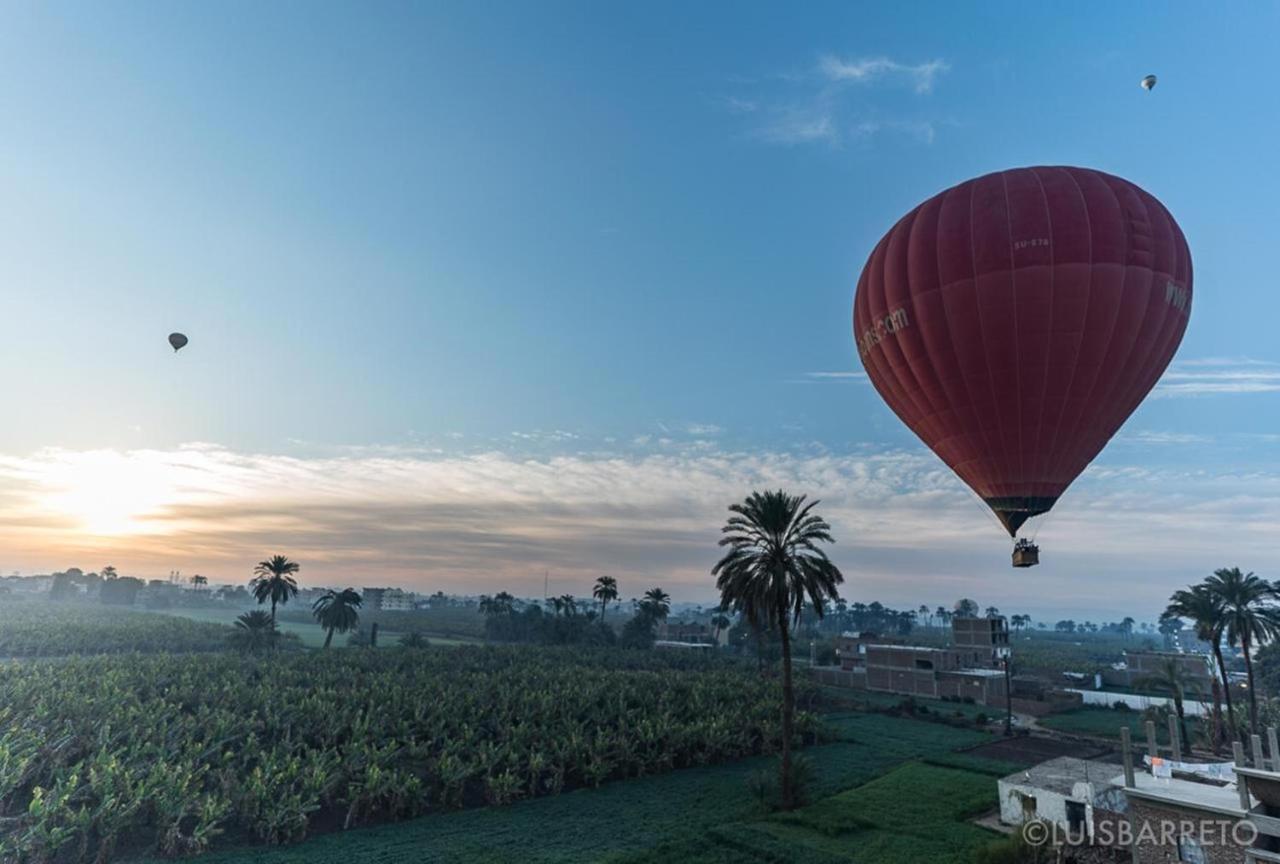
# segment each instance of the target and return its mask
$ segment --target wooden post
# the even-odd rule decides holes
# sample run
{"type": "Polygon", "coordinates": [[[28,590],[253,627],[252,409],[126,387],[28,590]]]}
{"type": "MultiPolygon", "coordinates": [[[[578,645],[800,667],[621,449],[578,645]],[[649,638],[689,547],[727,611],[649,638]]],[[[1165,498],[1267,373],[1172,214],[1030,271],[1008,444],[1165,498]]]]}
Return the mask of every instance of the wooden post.
{"type": "Polygon", "coordinates": [[[1126,725],[1120,728],[1124,774],[1124,783],[1126,788],[1134,788],[1135,784],[1135,778],[1132,754],[1131,749],[1131,737],[1130,728],[1126,725]]]}
{"type": "Polygon", "coordinates": [[[1267,729],[1268,748],[1270,755],[1270,770],[1280,773],[1280,745],[1277,740],[1277,728],[1273,726],[1267,729]]]}
{"type": "Polygon", "coordinates": [[[1178,719],[1176,715],[1171,713],[1168,718],[1169,734],[1172,751],[1172,760],[1177,761],[1182,761],[1182,747],[1179,734],[1178,719]]]}
{"type": "Polygon", "coordinates": [[[1154,721],[1149,720],[1145,722],[1145,727],[1147,742],[1148,754],[1153,760],[1159,756],[1158,752],[1155,725],[1154,721]]]}
{"type": "Polygon", "coordinates": [[[1252,767],[1262,770],[1266,770],[1266,766],[1262,748],[1262,738],[1257,734],[1252,734],[1250,742],[1253,763],[1252,767]]]}
{"type": "MultiPolygon", "coordinates": [[[[1237,773],[1236,776],[1236,781],[1240,804],[1241,808],[1246,811],[1250,809],[1250,798],[1245,777],[1237,773]]],[[[1245,758],[1243,746],[1239,740],[1232,741],[1234,764],[1238,767],[1245,767],[1245,758]]]]}

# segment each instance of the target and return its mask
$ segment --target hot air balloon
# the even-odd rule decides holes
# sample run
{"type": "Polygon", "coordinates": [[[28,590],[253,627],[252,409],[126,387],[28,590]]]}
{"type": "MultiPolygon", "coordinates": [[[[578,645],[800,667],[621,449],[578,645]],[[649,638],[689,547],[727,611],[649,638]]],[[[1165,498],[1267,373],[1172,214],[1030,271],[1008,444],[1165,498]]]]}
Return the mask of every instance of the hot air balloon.
{"type": "MultiPolygon", "coordinates": [[[[1142,401],[1171,361],[1186,328],[1192,300],[1192,262],[1186,239],[1161,202],[1126,179],[1072,166],[1010,169],[969,180],[930,198],[903,217],[875,247],[861,275],[854,300],[853,325],[858,352],[871,382],[897,416],[982,499],[1013,538],[1027,519],[1048,511],[1142,401]]],[[[1036,564],[1035,547],[1026,542],[1021,566],[1036,564]]]]}
{"type": "Polygon", "coordinates": [[[178,351],[188,344],[188,338],[183,333],[175,332],[168,335],[168,341],[176,353],[178,351]]]}
{"type": "Polygon", "coordinates": [[[1157,83],[1157,77],[1153,74],[1148,74],[1141,80],[1140,85],[1144,90],[1151,91],[1157,83]]]}

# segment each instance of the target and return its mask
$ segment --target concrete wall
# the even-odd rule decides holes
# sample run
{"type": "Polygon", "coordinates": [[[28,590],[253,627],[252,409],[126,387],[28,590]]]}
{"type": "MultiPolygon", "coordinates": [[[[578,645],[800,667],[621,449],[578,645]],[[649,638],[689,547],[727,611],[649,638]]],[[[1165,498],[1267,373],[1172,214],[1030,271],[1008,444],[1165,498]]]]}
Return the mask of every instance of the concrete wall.
{"type": "Polygon", "coordinates": [[[1037,818],[1046,820],[1063,826],[1067,825],[1066,803],[1069,796],[1002,779],[998,781],[998,790],[1001,822],[1011,825],[1018,825],[1028,818],[1037,818]],[[1034,799],[1035,806],[1034,811],[1024,808],[1024,798],[1034,799]]]}
{"type": "MultiPolygon", "coordinates": [[[[1130,800],[1128,815],[1133,835],[1139,838],[1143,833],[1143,825],[1148,824],[1147,833],[1154,836],[1155,842],[1143,842],[1135,845],[1133,861],[1137,864],[1164,864],[1181,860],[1176,843],[1160,844],[1162,822],[1178,823],[1188,819],[1198,824],[1202,822],[1223,822],[1226,828],[1227,845],[1207,845],[1203,847],[1205,861],[1209,864],[1246,864],[1246,854],[1243,848],[1230,842],[1232,829],[1239,820],[1218,814],[1187,808],[1172,809],[1134,798],[1130,800]]],[[[1217,829],[1211,829],[1216,838],[1217,829]]]]}

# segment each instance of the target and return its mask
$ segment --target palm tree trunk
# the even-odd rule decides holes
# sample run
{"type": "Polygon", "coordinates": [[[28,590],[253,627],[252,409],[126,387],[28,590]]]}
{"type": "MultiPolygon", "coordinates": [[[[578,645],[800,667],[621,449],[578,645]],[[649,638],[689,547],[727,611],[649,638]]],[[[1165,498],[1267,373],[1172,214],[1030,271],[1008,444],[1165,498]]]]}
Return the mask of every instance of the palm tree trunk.
{"type": "Polygon", "coordinates": [[[783,697],[781,775],[781,793],[783,810],[791,810],[794,805],[794,796],[791,752],[793,728],[794,698],[791,663],[791,648],[786,609],[779,609],[783,668],[783,697]]]}
{"type": "Polygon", "coordinates": [[[334,632],[334,627],[328,627],[326,638],[323,644],[323,649],[329,649],[334,632]]]}
{"type": "Polygon", "coordinates": [[[273,629],[275,628],[276,620],[276,613],[277,601],[273,595],[271,606],[271,621],[273,629]]]}
{"type": "Polygon", "coordinates": [[[1250,717],[1250,728],[1252,732],[1257,732],[1258,728],[1256,697],[1254,677],[1250,651],[1250,641],[1247,634],[1242,634],[1241,642],[1246,668],[1248,681],[1250,717]]]}
{"type": "Polygon", "coordinates": [[[1232,737],[1234,737],[1236,729],[1229,679],[1222,655],[1220,645],[1220,633],[1214,641],[1213,650],[1215,660],[1217,664],[1222,685],[1223,696],[1225,703],[1229,725],[1232,737]]]}

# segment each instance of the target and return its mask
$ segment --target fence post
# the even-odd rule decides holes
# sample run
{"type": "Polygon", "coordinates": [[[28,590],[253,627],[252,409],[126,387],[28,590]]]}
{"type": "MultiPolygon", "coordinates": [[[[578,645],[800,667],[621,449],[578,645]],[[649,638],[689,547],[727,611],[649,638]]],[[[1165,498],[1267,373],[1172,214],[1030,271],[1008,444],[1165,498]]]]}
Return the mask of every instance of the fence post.
{"type": "Polygon", "coordinates": [[[1158,752],[1155,725],[1154,721],[1149,720],[1145,722],[1145,727],[1147,742],[1148,754],[1153,760],[1159,756],[1158,752]]]}
{"type": "Polygon", "coordinates": [[[1124,784],[1126,788],[1133,788],[1135,785],[1134,767],[1131,749],[1131,735],[1130,728],[1127,725],[1120,727],[1121,744],[1123,757],[1124,779],[1124,784]]]}
{"type": "Polygon", "coordinates": [[[1280,750],[1280,745],[1277,740],[1277,732],[1276,727],[1272,726],[1267,728],[1268,745],[1270,756],[1270,770],[1280,772],[1280,753],[1277,751],[1280,750]]]}
{"type": "Polygon", "coordinates": [[[1176,715],[1171,713],[1168,718],[1169,733],[1172,749],[1172,757],[1174,761],[1182,761],[1182,746],[1179,733],[1178,719],[1176,715]]]}
{"type": "Polygon", "coordinates": [[[1253,763],[1252,767],[1262,770],[1266,770],[1266,766],[1262,746],[1262,738],[1257,734],[1252,734],[1250,742],[1253,763]]]}
{"type": "MultiPolygon", "coordinates": [[[[1237,772],[1236,775],[1236,781],[1239,799],[1241,808],[1247,812],[1250,808],[1250,798],[1245,777],[1237,772]]],[[[1245,758],[1243,744],[1238,740],[1232,741],[1234,764],[1238,767],[1245,767],[1245,758]]]]}

